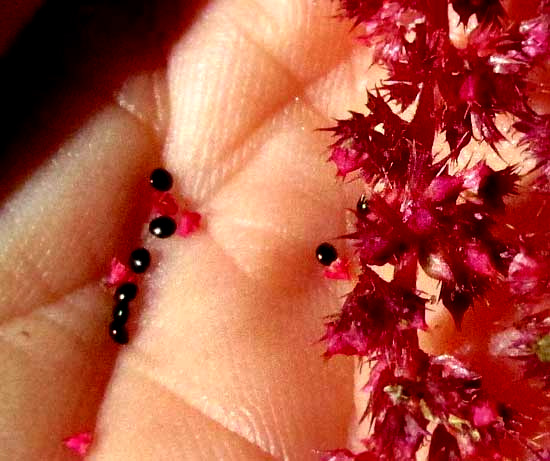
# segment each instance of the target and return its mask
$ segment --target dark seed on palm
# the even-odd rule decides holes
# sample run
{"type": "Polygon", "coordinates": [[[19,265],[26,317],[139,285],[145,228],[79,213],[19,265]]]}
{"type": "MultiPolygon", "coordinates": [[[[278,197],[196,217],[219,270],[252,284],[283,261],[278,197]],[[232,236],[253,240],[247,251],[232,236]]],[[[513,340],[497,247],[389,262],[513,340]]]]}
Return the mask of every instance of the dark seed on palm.
{"type": "Polygon", "coordinates": [[[171,174],[166,170],[162,168],[157,168],[151,173],[150,178],[150,183],[152,187],[160,191],[167,191],[171,189],[173,181],[171,174]]]}
{"type": "Polygon", "coordinates": [[[150,254],[148,250],[144,248],[138,248],[133,251],[130,256],[129,263],[131,268],[134,273],[142,273],[146,271],[150,264],[151,259],[150,254]]]}
{"type": "Polygon", "coordinates": [[[316,256],[318,261],[324,266],[328,266],[337,259],[338,255],[336,250],[334,246],[326,242],[324,242],[317,247],[316,252],[316,256]]]}
{"type": "Polygon", "coordinates": [[[129,315],[129,306],[128,302],[119,302],[113,309],[113,321],[116,325],[123,326],[127,322],[129,315]]]}
{"type": "Polygon", "coordinates": [[[138,289],[137,285],[130,282],[128,282],[121,285],[116,289],[114,297],[115,301],[119,302],[123,301],[128,302],[132,300],[136,297],[138,289]]]}
{"type": "Polygon", "coordinates": [[[162,216],[152,220],[149,226],[149,230],[151,234],[159,238],[167,238],[171,236],[175,233],[176,229],[176,222],[170,217],[166,216],[162,216]]]}
{"type": "Polygon", "coordinates": [[[111,338],[117,343],[122,345],[127,344],[129,339],[128,334],[124,325],[118,322],[114,321],[109,325],[109,333],[111,338]]]}

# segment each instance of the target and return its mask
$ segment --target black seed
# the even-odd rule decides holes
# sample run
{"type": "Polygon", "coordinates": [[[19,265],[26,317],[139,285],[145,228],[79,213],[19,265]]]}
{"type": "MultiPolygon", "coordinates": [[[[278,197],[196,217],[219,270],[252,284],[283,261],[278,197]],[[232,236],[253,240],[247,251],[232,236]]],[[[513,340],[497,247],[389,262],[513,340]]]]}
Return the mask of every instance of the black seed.
{"type": "Polygon", "coordinates": [[[123,324],[118,323],[120,322],[113,321],[109,327],[109,335],[116,343],[121,344],[128,344],[128,334],[123,324]]]}
{"type": "Polygon", "coordinates": [[[128,302],[132,300],[136,297],[138,289],[137,285],[133,283],[129,282],[121,285],[116,289],[115,293],[114,298],[116,302],[128,302]]]}
{"type": "Polygon", "coordinates": [[[370,211],[366,197],[363,193],[357,202],[356,209],[358,214],[361,215],[365,215],[369,213],[370,211]]]}
{"type": "Polygon", "coordinates": [[[316,256],[319,262],[324,266],[328,266],[337,259],[338,255],[336,249],[330,243],[324,242],[317,247],[316,252],[316,256]]]}
{"type": "Polygon", "coordinates": [[[169,237],[175,233],[176,229],[176,225],[175,221],[171,217],[165,216],[161,216],[151,221],[149,228],[150,233],[159,238],[165,238],[169,237]]]}
{"type": "Polygon", "coordinates": [[[113,323],[119,326],[123,326],[127,322],[129,315],[129,306],[128,302],[124,301],[117,304],[113,309],[113,323]]]}
{"type": "Polygon", "coordinates": [[[138,248],[133,251],[130,256],[129,264],[133,272],[138,273],[142,273],[146,271],[150,264],[151,259],[150,254],[148,250],[144,248],[138,248]]]}
{"type": "Polygon", "coordinates": [[[172,177],[170,173],[164,169],[158,168],[153,171],[150,176],[150,183],[152,187],[160,191],[167,191],[171,189],[173,182],[172,177]]]}

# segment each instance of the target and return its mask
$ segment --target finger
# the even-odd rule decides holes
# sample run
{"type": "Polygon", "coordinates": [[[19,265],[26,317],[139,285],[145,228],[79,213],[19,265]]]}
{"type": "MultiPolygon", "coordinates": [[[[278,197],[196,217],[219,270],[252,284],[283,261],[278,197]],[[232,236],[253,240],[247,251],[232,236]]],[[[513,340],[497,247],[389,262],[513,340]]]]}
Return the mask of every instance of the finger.
{"type": "Polygon", "coordinates": [[[136,239],[137,223],[144,218],[127,206],[144,171],[151,168],[159,148],[152,131],[126,111],[111,104],[89,120],[4,203],[0,224],[0,234],[3,244],[0,250],[0,291],[1,295],[0,352],[1,375],[0,390],[0,444],[3,454],[14,460],[45,459],[68,459],[69,455],[59,442],[70,434],[93,427],[96,411],[116,353],[106,333],[111,303],[100,283],[112,256],[128,250],[125,246],[136,239]]]}
{"type": "Polygon", "coordinates": [[[88,2],[47,2],[1,62],[0,85],[2,104],[0,111],[0,142],[2,182],[0,188],[0,196],[4,198],[15,189],[72,134],[79,129],[84,121],[112,101],[113,96],[130,76],[142,73],[149,73],[165,65],[166,53],[176,33],[180,34],[190,23],[203,2],[182,2],[145,0],[110,2],[92,0],[88,2]]]}
{"type": "Polygon", "coordinates": [[[97,440],[89,459],[213,459],[225,455],[239,459],[316,459],[315,450],[345,444],[351,388],[350,362],[336,361],[327,366],[320,358],[321,349],[311,346],[320,337],[322,317],[336,310],[340,293],[323,281],[313,255],[319,236],[329,238],[345,232],[343,208],[348,204],[335,186],[334,171],[321,157],[328,139],[313,131],[330,121],[306,100],[306,89],[346,59],[341,46],[320,50],[314,44],[345,35],[347,27],[325,20],[331,10],[303,2],[247,2],[245,11],[235,11],[235,2],[212,2],[172,52],[169,75],[172,115],[165,156],[169,169],[176,174],[177,190],[205,214],[207,229],[188,240],[146,241],[160,262],[146,285],[143,313],[129,346],[122,353],[97,425],[97,440]]]}

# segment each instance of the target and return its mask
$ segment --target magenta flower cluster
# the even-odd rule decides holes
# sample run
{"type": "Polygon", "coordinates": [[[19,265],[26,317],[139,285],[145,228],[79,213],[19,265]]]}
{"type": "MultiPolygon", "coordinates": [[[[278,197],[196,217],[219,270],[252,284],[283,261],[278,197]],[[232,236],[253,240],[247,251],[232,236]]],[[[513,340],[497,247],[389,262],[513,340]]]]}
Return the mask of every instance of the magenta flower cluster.
{"type": "Polygon", "coordinates": [[[441,284],[439,298],[459,328],[464,315],[476,301],[485,299],[488,289],[506,290],[517,311],[513,340],[509,340],[505,353],[523,363],[525,378],[542,383],[542,392],[550,391],[550,310],[537,311],[537,300],[550,293],[550,247],[541,252],[526,234],[504,232],[510,199],[522,184],[542,195],[550,193],[550,116],[533,111],[529,97],[534,87],[532,72],[548,63],[550,56],[550,0],[541,0],[536,13],[528,20],[514,22],[498,0],[340,0],[341,16],[354,21],[362,42],[372,48],[375,60],[387,69],[387,78],[368,97],[366,114],[354,112],[330,129],[334,137],[330,157],[342,178],[361,178],[370,192],[367,205],[357,210],[356,230],[345,237],[353,241],[361,268],[358,282],[347,298],[339,314],[328,320],[324,337],[327,358],[337,354],[358,356],[372,367],[365,390],[371,396],[363,417],[371,418],[371,431],[360,454],[340,449],[326,454],[325,461],[415,460],[420,446],[429,444],[429,461],[505,459],[501,441],[508,439],[524,447],[526,455],[538,460],[550,460],[550,452],[522,433],[524,416],[504,403],[493,401],[481,387],[481,377],[451,355],[433,356],[420,349],[417,330],[426,329],[426,301],[417,290],[417,266],[441,284]],[[496,171],[483,160],[457,171],[456,163],[464,148],[473,141],[490,145],[495,152],[506,139],[495,120],[502,114],[514,120],[513,127],[537,166],[528,178],[516,164],[496,171]],[[453,9],[463,26],[465,40],[459,44],[452,40],[449,10],[453,9]],[[390,264],[395,268],[392,281],[383,280],[372,267],[390,264]],[[435,148],[435,138],[444,138],[447,149],[435,148]],[[410,108],[415,113],[409,121],[399,113],[410,108]]]}

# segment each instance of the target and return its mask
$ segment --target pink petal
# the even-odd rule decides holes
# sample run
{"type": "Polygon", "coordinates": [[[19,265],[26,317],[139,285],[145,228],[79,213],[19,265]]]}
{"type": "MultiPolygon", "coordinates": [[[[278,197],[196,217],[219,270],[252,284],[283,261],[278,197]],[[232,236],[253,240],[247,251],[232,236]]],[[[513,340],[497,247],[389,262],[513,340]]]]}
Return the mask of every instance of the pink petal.
{"type": "Polygon", "coordinates": [[[515,294],[522,295],[531,293],[536,294],[537,290],[542,286],[544,281],[545,267],[533,258],[528,255],[522,250],[514,257],[509,267],[508,274],[508,280],[512,290],[515,294]]]}
{"type": "Polygon", "coordinates": [[[479,274],[489,277],[495,275],[496,271],[493,265],[490,257],[488,253],[482,249],[480,245],[472,244],[467,246],[465,253],[466,253],[466,263],[471,269],[479,274]]]}
{"type": "Polygon", "coordinates": [[[450,355],[440,355],[430,358],[431,365],[433,365],[441,367],[441,376],[446,379],[448,378],[467,381],[475,381],[479,376],[466,367],[462,362],[450,355]]]}
{"type": "Polygon", "coordinates": [[[86,455],[89,447],[92,442],[92,434],[89,432],[81,432],[83,433],[76,434],[66,438],[62,441],[65,447],[82,456],[86,455]]]}
{"type": "Polygon", "coordinates": [[[179,223],[178,222],[177,234],[184,237],[188,236],[199,228],[201,220],[201,214],[195,212],[186,211],[182,213],[179,223]]]}
{"type": "Polygon", "coordinates": [[[337,280],[350,280],[351,276],[349,270],[349,262],[338,257],[331,265],[324,269],[324,276],[327,278],[337,280]]]}
{"type": "Polygon", "coordinates": [[[454,275],[445,255],[439,251],[434,251],[422,257],[420,262],[423,268],[427,275],[438,280],[443,281],[451,281],[454,279],[454,275]]]}
{"type": "Polygon", "coordinates": [[[332,153],[329,160],[333,162],[336,166],[338,171],[337,176],[345,177],[349,173],[359,168],[359,161],[360,159],[357,152],[353,150],[342,148],[337,146],[332,149],[332,153]]]}
{"type": "Polygon", "coordinates": [[[546,56],[550,50],[550,32],[549,19],[547,15],[542,15],[529,20],[527,20],[522,22],[519,29],[520,33],[524,34],[524,40],[522,40],[522,51],[532,58],[540,58],[546,56]]]}
{"type": "Polygon", "coordinates": [[[473,411],[473,422],[476,427],[481,427],[486,426],[493,423],[493,422],[497,421],[498,415],[493,405],[490,402],[484,401],[474,406],[473,411]]]}
{"type": "Polygon", "coordinates": [[[177,214],[179,210],[179,206],[176,200],[172,194],[168,192],[161,192],[155,191],[153,198],[152,207],[152,214],[158,214],[168,216],[173,216],[177,214]]]}
{"type": "Polygon", "coordinates": [[[450,199],[455,200],[463,187],[463,179],[457,176],[442,175],[433,179],[424,194],[425,197],[432,202],[439,203],[450,199]]]}
{"type": "Polygon", "coordinates": [[[471,103],[476,102],[478,93],[478,89],[479,85],[476,77],[472,75],[467,75],[459,91],[460,100],[471,103]]]}
{"type": "Polygon", "coordinates": [[[481,184],[483,180],[489,176],[493,171],[490,167],[489,168],[483,160],[475,166],[469,169],[465,170],[462,174],[462,178],[464,182],[464,187],[477,195],[481,184]]]}
{"type": "Polygon", "coordinates": [[[428,209],[424,208],[417,208],[411,215],[407,222],[408,227],[417,234],[424,234],[428,233],[434,229],[435,223],[435,219],[428,209]]]}
{"type": "Polygon", "coordinates": [[[330,323],[326,325],[327,330],[323,340],[326,341],[327,349],[324,355],[327,358],[337,354],[344,355],[365,355],[368,353],[367,344],[367,340],[361,331],[360,331],[353,323],[348,330],[340,331],[334,323],[330,323]]]}
{"type": "Polygon", "coordinates": [[[115,257],[111,260],[111,266],[109,274],[104,278],[104,284],[109,287],[116,286],[124,282],[132,280],[133,276],[128,266],[122,263],[115,257]]]}

